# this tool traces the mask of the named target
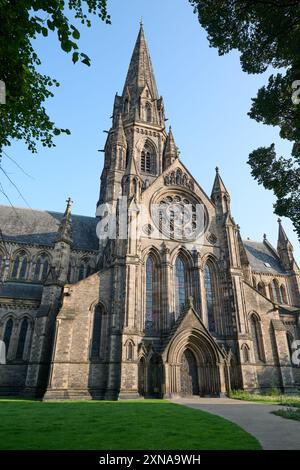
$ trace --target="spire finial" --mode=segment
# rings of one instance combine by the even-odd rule
[[[70,196],[66,201],[67,203],[67,207],[66,209],[68,213],[71,209],[73,201],[72,200]]]
[[[263,239],[266,240],[267,240],[267,236],[265,232],[263,235]]]
[[[281,219],[279,217],[277,221],[280,226],[281,224]]]
[[[143,17],[141,17],[140,24],[141,29],[144,25],[143,21]]]
[[[215,170],[218,175],[219,173],[219,168],[220,167],[216,166]]]

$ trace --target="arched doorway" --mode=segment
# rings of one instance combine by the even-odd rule
[[[197,363],[195,357],[193,353],[190,349],[186,349],[183,353],[181,359],[180,375],[181,389],[181,395],[186,396],[199,395],[199,383]]]
[[[184,329],[175,336],[166,348],[162,356],[165,367],[165,375],[164,394],[171,397],[181,395],[219,396],[225,392],[228,387],[226,383],[226,366],[224,354],[207,331],[203,329],[192,328],[190,329]]]

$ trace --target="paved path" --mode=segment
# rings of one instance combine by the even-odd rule
[[[204,410],[223,417],[237,424],[258,439],[264,449],[273,450],[300,450],[300,422],[298,421],[287,419],[271,414],[271,412],[280,409],[280,405],[273,405],[235,400],[227,398],[202,398],[194,397],[192,398],[180,398],[172,400],[173,402],[187,406],[192,408]]]

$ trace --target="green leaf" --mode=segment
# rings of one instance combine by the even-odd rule
[[[79,60],[79,54],[78,52],[74,52],[72,56],[72,60],[74,64]]]

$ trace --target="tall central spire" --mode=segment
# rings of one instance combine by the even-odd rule
[[[143,24],[141,23],[139,32],[132,56],[124,88],[123,95],[125,94],[128,89],[132,99],[134,95],[139,95],[146,85],[148,86],[152,99],[159,99],[159,96],[155,79],[151,60],[144,32]]]

